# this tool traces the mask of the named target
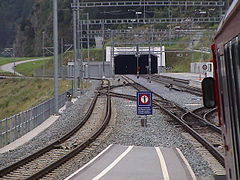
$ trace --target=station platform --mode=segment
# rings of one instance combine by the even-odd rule
[[[102,152],[96,157],[77,171],[64,180],[99,180],[97,179],[106,180],[168,180],[197,180],[190,166],[185,158],[179,149],[152,147],[127,146],[117,145],[110,145]]]
[[[189,80],[189,85],[192,86],[196,87],[201,88],[201,83],[204,77],[204,75],[203,74],[189,73],[160,73],[160,75],[170,77],[182,79],[187,80]]]

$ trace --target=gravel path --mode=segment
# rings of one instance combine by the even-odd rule
[[[29,155],[47,145],[48,145],[58,139],[64,135],[77,125],[84,114],[83,113],[84,109],[86,109],[90,103],[91,102],[90,97],[91,99],[94,95],[95,88],[99,86],[99,82],[97,81],[92,81],[92,86],[90,90],[88,91],[83,95],[81,95],[79,99],[61,115],[61,117],[57,120],[48,128],[46,130],[35,137],[32,140],[16,149],[9,152],[3,153],[5,154],[0,154],[0,169],[9,165],[18,160],[28,156]]]

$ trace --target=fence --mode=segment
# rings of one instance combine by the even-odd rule
[[[0,120],[0,148],[10,143],[19,138],[39,125],[53,114],[55,109],[54,98],[51,99],[40,104],[25,111],[15,115],[11,117]],[[64,105],[67,100],[66,93],[68,92],[66,92],[58,96],[59,100],[59,107],[60,109]]]

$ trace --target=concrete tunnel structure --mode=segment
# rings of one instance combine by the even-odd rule
[[[137,51],[136,47],[115,47],[113,48],[108,46],[106,49],[106,61],[111,63],[111,65],[114,71],[114,74],[137,74],[137,59],[136,55]],[[164,47],[152,47],[150,48],[151,60],[151,72],[152,74],[156,74],[162,72],[165,67],[165,52]],[[139,56],[138,60],[139,66],[139,74],[148,74],[149,60],[149,47],[139,47]]]

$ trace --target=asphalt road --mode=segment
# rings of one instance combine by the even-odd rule
[[[4,71],[14,73],[14,65],[16,66],[20,64],[27,63],[29,62],[43,60],[47,58],[41,58],[39,59],[34,59],[22,61],[17,62],[13,63],[11,63],[0,66],[0,69]],[[21,74],[15,71],[15,74],[19,76],[25,76]]]

